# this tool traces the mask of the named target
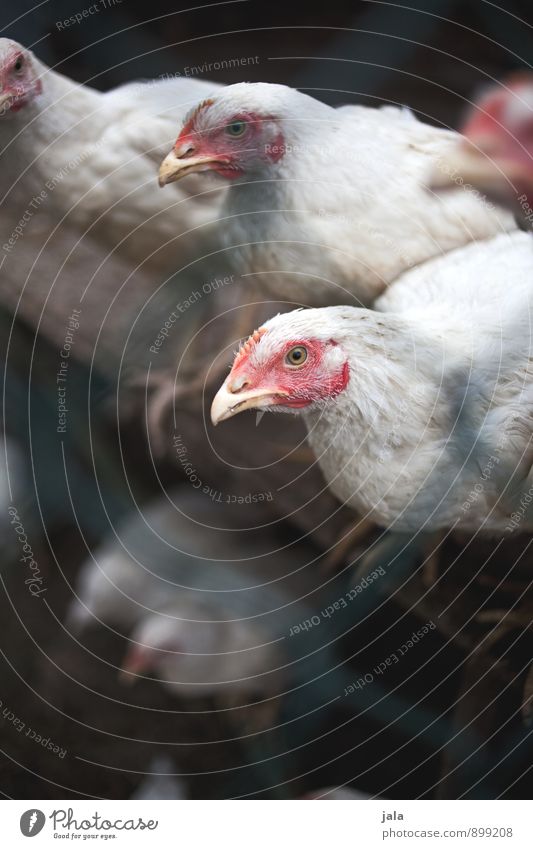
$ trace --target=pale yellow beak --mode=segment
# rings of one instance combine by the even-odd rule
[[[520,168],[512,161],[504,159],[498,150],[488,144],[484,146],[480,141],[479,150],[467,144],[458,144],[455,150],[450,153],[432,173],[430,183],[430,187],[437,190],[471,185],[480,189],[490,195],[501,193],[502,189],[510,190],[510,186],[506,189],[506,181],[520,178]]]
[[[138,677],[137,670],[133,669],[130,670],[127,666],[123,667],[124,668],[119,669],[117,677],[120,684],[126,686],[131,687],[137,683]]]
[[[178,157],[173,149],[165,158],[160,166],[159,175],[159,185],[163,187],[168,184],[179,180],[189,174],[210,170],[214,163],[225,162],[222,158],[214,156],[198,156]]]
[[[227,387],[227,383],[224,383],[217,393],[212,403],[211,410],[211,416],[212,422],[215,426],[220,422],[230,418],[247,409],[260,409],[274,405],[279,403],[280,396],[284,396],[288,394],[276,389],[252,390],[245,392],[240,391],[237,393],[229,391]]]
[[[122,685],[131,686],[135,685],[139,677],[145,674],[150,667],[150,664],[144,651],[139,651],[137,646],[127,653],[123,661],[122,667],[118,671],[118,680]]]

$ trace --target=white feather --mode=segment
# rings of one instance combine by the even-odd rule
[[[296,344],[307,339],[335,340],[338,344],[329,351],[322,367],[335,373],[346,360],[349,366],[349,385],[337,396],[302,410],[312,445],[331,490],[344,502],[383,525],[410,532],[451,526],[504,533],[533,527],[533,449],[533,340],[533,240],[522,232],[465,247],[404,274],[376,304],[377,312],[347,306],[305,310],[272,318],[254,349],[250,367],[264,366],[288,339]]]
[[[82,239],[88,235],[96,249],[101,247],[103,258],[112,250],[133,265],[147,261],[152,269],[170,273],[202,251],[203,228],[216,216],[223,194],[220,184],[210,192],[208,184],[194,175],[164,193],[157,186],[157,166],[164,152],[175,140],[177,125],[194,102],[219,87],[214,83],[193,79],[166,79],[126,85],[106,93],[73,81],[48,68],[29,51],[25,51],[26,61],[42,84],[42,93],[17,112],[0,115],[0,148],[2,156],[0,238],[2,244],[7,243],[15,227],[29,209],[32,218],[24,226],[24,237],[17,239],[16,252],[21,253],[28,249],[30,240],[48,235],[53,226],[63,219],[63,226],[77,231]],[[4,64],[15,43],[0,38],[0,62]],[[44,191],[45,201],[32,208],[31,201]]]
[[[515,227],[512,217],[464,189],[437,195],[426,188],[430,174],[457,142],[458,134],[421,123],[413,116],[395,108],[374,109],[358,106],[334,109],[301,92],[281,85],[238,83],[215,94],[213,105],[197,114],[195,128],[201,135],[230,122],[235,115],[251,112],[261,120],[261,134],[246,158],[243,177],[232,181],[221,215],[227,242],[238,270],[250,272],[264,291],[272,292],[276,297],[312,306],[335,303],[370,304],[402,271],[473,241],[486,239]],[[285,153],[275,163],[262,153],[268,145],[279,140],[281,132]]]

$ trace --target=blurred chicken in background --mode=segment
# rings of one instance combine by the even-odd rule
[[[4,412],[7,430],[20,435],[22,450],[33,455],[35,488],[46,525],[73,522],[68,486],[87,503],[77,513],[83,527],[99,533],[105,519],[94,507],[97,489],[87,478],[94,460],[103,467],[105,502],[113,520],[126,509],[127,497],[121,490],[121,471],[107,425],[118,407],[117,388],[123,374],[145,372],[152,357],[159,368],[175,358],[198,314],[181,315],[172,344],[149,351],[175,306],[208,280],[213,269],[204,261],[206,225],[217,214],[224,188],[199,183],[194,176],[169,197],[157,190],[157,164],[191,102],[220,86],[205,80],[170,77],[124,85],[106,93],[74,81],[43,64],[31,51],[9,38],[0,41],[0,199],[0,269],[1,345],[5,371],[6,403]],[[122,415],[133,392],[124,391],[120,398]],[[94,452],[89,446],[91,429],[94,436]],[[189,266],[181,278],[177,273],[183,265]],[[67,469],[58,482],[56,470]]]
[[[439,167],[434,173],[433,184],[435,188],[450,188],[454,186],[473,187],[493,201],[509,208],[515,215],[519,224],[525,228],[533,228],[533,75],[525,72],[514,76],[489,89],[472,108],[462,128],[465,140],[441,160]]]
[[[0,303],[60,351],[64,350],[65,332],[73,310],[77,310],[78,326],[68,354],[96,368],[114,386],[125,351],[140,332],[143,338],[142,358],[134,358],[138,369],[150,358],[148,349],[177,303],[186,299],[218,271],[204,256],[217,242],[217,231],[208,227],[218,214],[225,187],[201,181],[194,175],[170,196],[157,191],[157,164],[191,103],[221,86],[204,80],[175,77],[128,84],[104,93],[72,80],[45,66],[33,53],[10,39],[0,39],[0,154],[2,163],[0,229]],[[178,334],[186,341],[184,316]]]
[[[122,680],[131,684],[136,676],[154,672],[172,692],[181,697],[212,696],[220,704],[243,705],[258,698],[273,699],[300,674],[299,664],[290,655],[289,627],[312,615],[312,599],[320,584],[313,549],[303,545],[279,545],[261,529],[260,511],[247,508],[246,521],[255,515],[258,528],[242,529],[239,511],[185,488],[161,497],[147,509],[127,519],[108,542],[92,554],[80,573],[76,598],[69,610],[68,626],[77,629],[98,625],[129,634],[129,644],[123,664]]]
[[[206,97],[221,86],[204,80],[176,78],[130,83],[106,93],[73,81],[42,64],[31,51],[8,39],[0,39],[0,144],[3,168],[0,189],[5,206],[1,221],[2,242],[8,255],[18,245],[17,254],[28,251],[27,234],[44,246],[52,226],[65,224],[77,230],[80,240],[88,236],[103,255],[113,251],[134,267],[141,264],[167,275],[200,252],[203,225],[214,218],[224,193],[193,178],[168,197],[156,191],[156,168],[162,152],[174,135],[176,124],[199,97]],[[14,227],[18,211],[21,215],[20,230]]]

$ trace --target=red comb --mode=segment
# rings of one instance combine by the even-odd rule
[[[248,357],[255,346],[266,332],[266,328],[260,328],[253,333],[240,348],[237,354],[233,365],[233,369],[242,363],[242,361]]]
[[[178,140],[190,134],[194,126],[195,121],[200,112],[214,104],[214,99],[209,98],[204,100],[199,104],[193,110],[189,112],[185,118],[184,124],[178,138]]]

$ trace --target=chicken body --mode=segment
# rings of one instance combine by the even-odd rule
[[[157,163],[172,137],[176,121],[181,119],[193,101],[218,87],[206,81],[173,79],[126,85],[105,93],[73,81],[44,65],[30,52],[8,39],[0,39],[0,59],[5,89],[10,83],[15,90],[14,108],[3,108],[0,117],[0,147],[2,160],[0,238],[8,254],[26,250],[28,237],[45,241],[54,225],[75,229],[80,239],[88,236],[104,253],[114,251],[131,265],[147,262],[153,268],[170,272],[196,254],[202,228],[215,214],[221,197],[220,190],[210,193],[204,181],[200,187],[197,177],[185,182],[180,190],[166,197],[156,190]],[[15,69],[17,61],[24,63],[20,73]],[[180,240],[180,234],[191,231],[192,235]],[[19,73],[19,81],[8,82]],[[22,233],[14,231],[20,222]]]
[[[157,500],[144,514],[130,518],[117,532],[117,536],[100,548],[81,570],[77,599],[71,606],[68,623],[78,630],[93,622],[130,632],[130,645],[123,669],[137,675],[153,670],[172,692],[183,697],[210,696],[223,689],[240,696],[276,691],[287,675],[289,628],[310,613],[304,597],[310,593],[314,581],[311,549],[300,545],[272,551],[261,539],[261,531],[241,531],[233,510],[211,502],[205,496],[178,489],[174,494],[174,504],[166,497]]]
[[[204,81],[178,78],[125,85],[106,93],[77,83],[47,67],[30,52],[9,39],[0,39],[0,265],[0,304],[62,352],[73,313],[79,320],[68,354],[85,364],[90,363],[114,386],[121,366],[138,376],[153,358],[158,369],[175,362],[176,353],[187,338],[192,310],[172,327],[173,340],[154,354],[149,350],[174,309],[216,274],[209,257],[214,231],[208,236],[208,222],[217,218],[224,187],[219,185],[212,190],[195,175],[167,195],[157,189],[157,165],[175,132],[175,126],[194,100],[218,86]]]
[[[184,698],[202,697],[220,694],[222,690],[231,691],[234,697],[246,695],[250,698],[279,691],[283,665],[283,656],[269,638],[267,631],[253,624],[214,619],[228,613],[223,605],[184,600],[178,601],[143,619],[132,632],[131,639],[134,646],[127,654],[124,663],[124,672],[136,675],[153,672],[174,695]]]
[[[383,526],[409,532],[452,527],[508,533],[533,527],[532,435],[533,431],[533,383],[531,326],[533,291],[533,244],[528,234],[514,233],[483,243],[474,244],[408,272],[376,303],[376,311],[344,307],[298,311],[271,319],[244,347],[212,406],[215,423],[249,407],[299,412],[304,416],[310,442],[330,488],[339,499]]]
[[[533,74],[524,72],[516,75],[485,92],[469,113],[462,129],[463,137],[434,174],[433,183],[435,188],[449,188],[460,181],[464,185],[473,187],[491,199],[511,209],[524,229],[533,227]]]
[[[427,180],[436,163],[455,147],[459,135],[421,123],[407,110],[356,106],[332,108],[300,92],[280,85],[242,83],[227,87],[191,112],[171,154],[165,159],[160,172],[163,185],[198,170],[215,170],[230,183],[221,213],[228,253],[239,271],[254,274],[262,290],[304,305],[345,304],[370,305],[399,274],[418,264],[463,245],[514,228],[512,217],[464,190],[438,196],[427,191]]]

